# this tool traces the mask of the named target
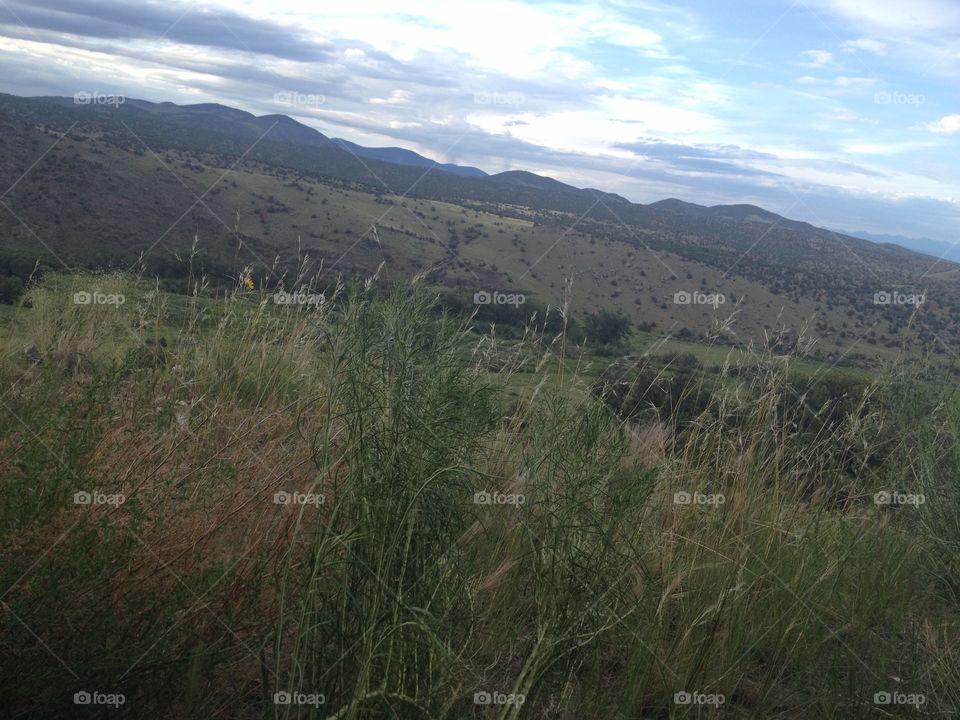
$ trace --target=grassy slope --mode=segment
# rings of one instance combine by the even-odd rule
[[[2,689],[12,717],[79,717],[71,695],[81,689],[125,694],[124,717],[306,717],[308,709],[271,703],[275,691],[325,694],[316,716],[345,718],[698,717],[714,711],[674,703],[677,692],[722,693],[724,717],[844,718],[916,716],[912,706],[875,706],[876,692],[923,693],[925,711],[948,717],[960,709],[958,589],[960,458],[956,458],[957,398],[892,375],[878,403],[840,422],[801,432],[794,426],[779,360],[750,357],[765,372],[731,384],[693,425],[622,423],[585,390],[594,375],[577,376],[575,367],[599,361],[588,353],[559,372],[552,352],[563,340],[532,336],[503,346],[438,318],[425,294],[403,287],[386,299],[361,291],[321,311],[276,307],[251,290],[212,300],[151,293],[150,285],[115,276],[57,278],[30,294],[31,307],[5,319],[0,374],[5,388],[0,449],[4,604]],[[927,493],[925,505],[884,512],[869,500],[880,488]],[[121,307],[73,305],[72,293],[94,287],[128,297]],[[672,503],[676,491],[724,494],[724,504],[700,508]],[[78,489],[126,496],[119,507],[73,505]],[[323,494],[320,506],[274,504],[277,491]],[[476,505],[477,491],[524,496],[522,505]],[[477,692],[526,696],[523,704],[476,704]]]
[[[620,309],[636,322],[652,324],[660,334],[690,331],[694,338],[715,332],[727,342],[762,342],[764,334],[811,323],[822,357],[831,362],[843,356],[893,358],[904,345],[911,352],[923,344],[946,360],[951,353],[931,333],[952,346],[957,327],[949,322],[957,297],[950,276],[931,275],[930,300],[920,321],[909,323],[909,309],[873,307],[866,293],[880,278],[852,278],[863,269],[848,261],[852,282],[863,285],[851,298],[825,287],[809,293],[774,294],[769,283],[757,280],[747,262],[726,276],[739,252],[728,249],[709,262],[693,259],[718,249],[674,245],[684,256],[662,249],[664,238],[640,227],[590,225],[570,231],[577,216],[516,207],[477,205],[477,209],[447,202],[408,198],[400,202],[340,183],[325,183],[260,163],[241,164],[224,176],[226,161],[216,156],[126,149],[76,134],[62,140],[10,195],[12,204],[36,236],[5,215],[10,247],[37,254],[39,238],[69,265],[93,258],[104,265],[120,255],[130,265],[144,247],[153,245],[150,258],[162,258],[168,268],[181,263],[195,239],[213,273],[234,276],[248,264],[265,280],[276,283],[281,272],[269,268],[295,266],[304,252],[323,259],[330,272],[371,272],[383,262],[386,277],[406,277],[427,271],[431,282],[462,288],[469,294],[479,289],[521,290],[541,304],[563,302],[565,281],[572,278],[571,307],[576,315],[604,308]],[[675,291],[724,292],[732,299],[715,312],[709,307],[674,305]],[[35,130],[11,141],[21,165],[55,141],[55,137]],[[380,246],[368,234],[372,223],[377,224]],[[174,222],[193,204],[197,205],[174,226]],[[78,243],[76,238],[92,236],[95,241]]]

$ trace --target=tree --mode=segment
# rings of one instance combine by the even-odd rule
[[[19,277],[0,276],[0,303],[7,304],[11,304],[15,303],[23,292],[24,286],[23,282]]]
[[[585,332],[588,340],[604,345],[616,342],[628,336],[632,331],[630,320],[622,312],[603,309],[596,313],[588,313],[585,319]]]

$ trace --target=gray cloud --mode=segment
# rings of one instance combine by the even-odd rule
[[[46,31],[113,40],[156,39],[163,37],[173,42],[265,54],[300,61],[316,61],[330,58],[330,45],[318,42],[307,34],[277,23],[251,18],[232,11],[213,12],[186,2],[145,3],[141,2],[125,3],[101,0],[7,0],[0,8],[0,23],[18,31],[24,25],[35,33]]]
[[[642,157],[658,160],[678,170],[721,174],[784,177],[783,173],[776,173],[749,167],[741,163],[728,162],[758,160],[775,161],[784,167],[805,168],[848,174],[857,174],[870,177],[889,177],[882,173],[846,161],[818,159],[784,159],[770,153],[761,152],[733,145],[688,145],[647,140],[641,140],[636,142],[619,144],[615,147],[628,150]]]
[[[671,159],[679,157],[692,158],[719,159],[776,159],[775,155],[745,149],[735,145],[718,145],[714,146],[700,145],[688,145],[662,142],[655,140],[641,140],[636,142],[618,144],[617,147],[628,150],[642,156]]]
[[[890,177],[888,174],[872,170],[849,162],[834,160],[802,159],[804,160],[781,160],[784,164],[821,170],[832,172],[851,174],[857,174],[870,177],[885,178]]]
[[[779,177],[778,173],[768,171],[729,161],[734,160],[766,160],[777,159],[773,155],[745,149],[735,145],[710,146],[700,145],[687,145],[646,140],[618,144],[614,147],[628,150],[641,157],[655,160],[665,166],[681,172],[707,173],[740,176],[756,176]]]

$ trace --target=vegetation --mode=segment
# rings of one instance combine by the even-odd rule
[[[603,309],[597,312],[587,314],[585,322],[585,339],[600,345],[611,345],[624,339],[631,333],[631,324],[629,319],[622,313]]]
[[[905,365],[865,382],[798,369],[798,362],[766,350],[707,370],[699,358],[662,350],[597,373],[588,346],[578,352],[565,331],[568,308],[553,309],[515,339],[501,340],[459,312],[445,311],[426,283],[323,285],[319,276],[283,278],[313,302],[280,306],[247,269],[226,290],[194,277],[182,296],[126,274],[46,274],[3,319],[0,365],[0,573],[3,613],[0,687],[10,717],[75,718],[105,711],[72,702],[78,691],[123,695],[123,717],[336,718],[819,718],[916,717],[917,704],[876,704],[877,692],[923,700],[919,712],[948,718],[960,712],[960,442],[960,401],[926,369]],[[77,292],[103,300],[78,305]]]
[[[597,339],[615,328],[605,321],[621,315],[636,330],[697,342],[707,339],[739,347],[764,346],[779,354],[803,355],[781,330],[809,325],[818,343],[808,352],[826,363],[853,363],[870,370],[902,353],[920,353],[946,365],[960,339],[958,265],[783,219],[747,206],[641,205],[523,173],[468,177],[355,157],[314,131],[289,120],[254,144],[273,121],[258,131],[229,108],[167,111],[133,102],[114,108],[0,95],[0,179],[10,189],[5,200],[11,211],[0,215],[0,304],[12,302],[41,256],[41,269],[123,269],[159,277],[165,290],[187,293],[183,258],[192,254],[194,268],[224,287],[248,264],[256,266],[259,284],[296,271],[306,255],[348,274],[372,275],[382,263],[392,279],[422,275],[433,286],[470,301],[477,291],[523,293],[530,302],[519,310],[560,305],[573,295],[571,320],[596,324],[589,330],[568,327],[570,337],[608,343],[610,354],[621,354],[630,342]],[[483,306],[477,319],[517,330],[530,318],[512,306]],[[876,303],[877,293],[923,294],[922,305]],[[680,294],[723,295],[723,304],[677,303]]]

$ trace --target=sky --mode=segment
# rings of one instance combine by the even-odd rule
[[[177,103],[218,102],[258,114],[284,113],[325,133],[370,146],[402,146],[440,161],[476,166],[491,173],[522,168],[579,186],[598,188],[644,203],[672,197],[702,204],[752,203],[789,217],[836,229],[960,242],[960,0],[649,0],[553,2],[506,0],[418,2],[399,0],[164,0],[0,0],[0,91],[25,96],[98,93]]]

